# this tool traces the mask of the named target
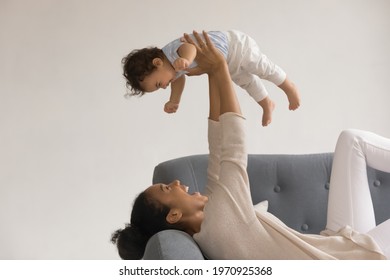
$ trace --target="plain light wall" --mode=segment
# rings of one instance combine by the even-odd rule
[[[271,97],[276,103],[272,124],[266,128],[261,127],[261,109],[241,89],[237,88],[243,112],[248,120],[250,153],[313,153],[333,151],[338,134],[345,128],[368,129],[390,138],[390,92],[387,84],[390,74],[390,2],[386,0],[323,0],[319,1],[209,0],[187,1],[71,0],[67,1],[53,0],[1,0],[0,6],[0,259],[119,259],[115,248],[109,241],[112,232],[128,222],[132,201],[139,192],[150,185],[154,166],[160,162],[177,157],[207,152],[206,131],[208,105],[206,76],[189,78],[179,111],[174,116],[163,113],[163,105],[169,97],[169,90],[162,90],[141,98],[125,99],[125,82],[122,77],[121,58],[133,49],[152,45],[161,46],[188,31],[239,29],[251,35],[259,44],[264,53],[283,68],[299,88],[302,96],[302,107],[290,113],[283,91],[266,82]]]

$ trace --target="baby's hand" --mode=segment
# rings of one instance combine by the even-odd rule
[[[179,104],[178,103],[174,103],[170,101],[169,101],[165,104],[164,109],[164,111],[167,113],[172,114],[170,113],[175,113],[177,110],[179,106]]]
[[[179,58],[174,61],[173,66],[175,70],[175,71],[179,71],[187,69],[190,65],[189,61],[187,59],[181,58]]]

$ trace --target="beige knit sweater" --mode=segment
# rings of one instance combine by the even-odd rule
[[[325,235],[302,234],[290,228],[272,214],[265,211],[255,212],[250,193],[248,176],[246,171],[247,163],[247,154],[245,140],[246,136],[245,129],[245,119],[241,116],[234,113],[225,113],[220,118],[220,122],[209,121],[209,160],[207,194],[209,198],[205,208],[205,217],[201,227],[201,231],[193,236],[207,258],[212,259],[267,259],[271,260],[284,259],[385,259],[379,248],[370,236],[356,232],[347,226],[337,233],[329,232]]]

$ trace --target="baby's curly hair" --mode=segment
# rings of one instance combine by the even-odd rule
[[[150,74],[155,70],[156,66],[153,65],[153,58],[159,58],[163,59],[165,55],[164,55],[162,50],[156,47],[147,47],[149,48],[138,49],[131,51],[127,56],[122,59],[123,69],[123,75],[126,79],[126,87],[131,91],[125,95],[129,96],[138,95],[142,96],[145,93],[140,84],[146,76]]]

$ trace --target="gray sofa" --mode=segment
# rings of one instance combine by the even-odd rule
[[[269,204],[268,211],[272,213],[293,229],[305,233],[318,233],[324,229],[326,222],[327,202],[333,153],[321,153],[319,154],[291,155],[248,155],[248,168],[247,168],[250,181],[253,204],[266,200]],[[190,187],[190,192],[203,192],[206,181],[207,155],[195,155],[175,159],[164,162],[155,167],[153,178],[153,183],[169,183],[175,179],[179,179],[184,184]],[[158,233],[150,239],[145,250],[144,259],[171,259],[175,260],[186,259],[204,259],[202,253],[197,245],[189,235],[183,232],[174,230],[167,230]],[[368,175],[377,224],[390,218],[390,174],[368,168]]]

